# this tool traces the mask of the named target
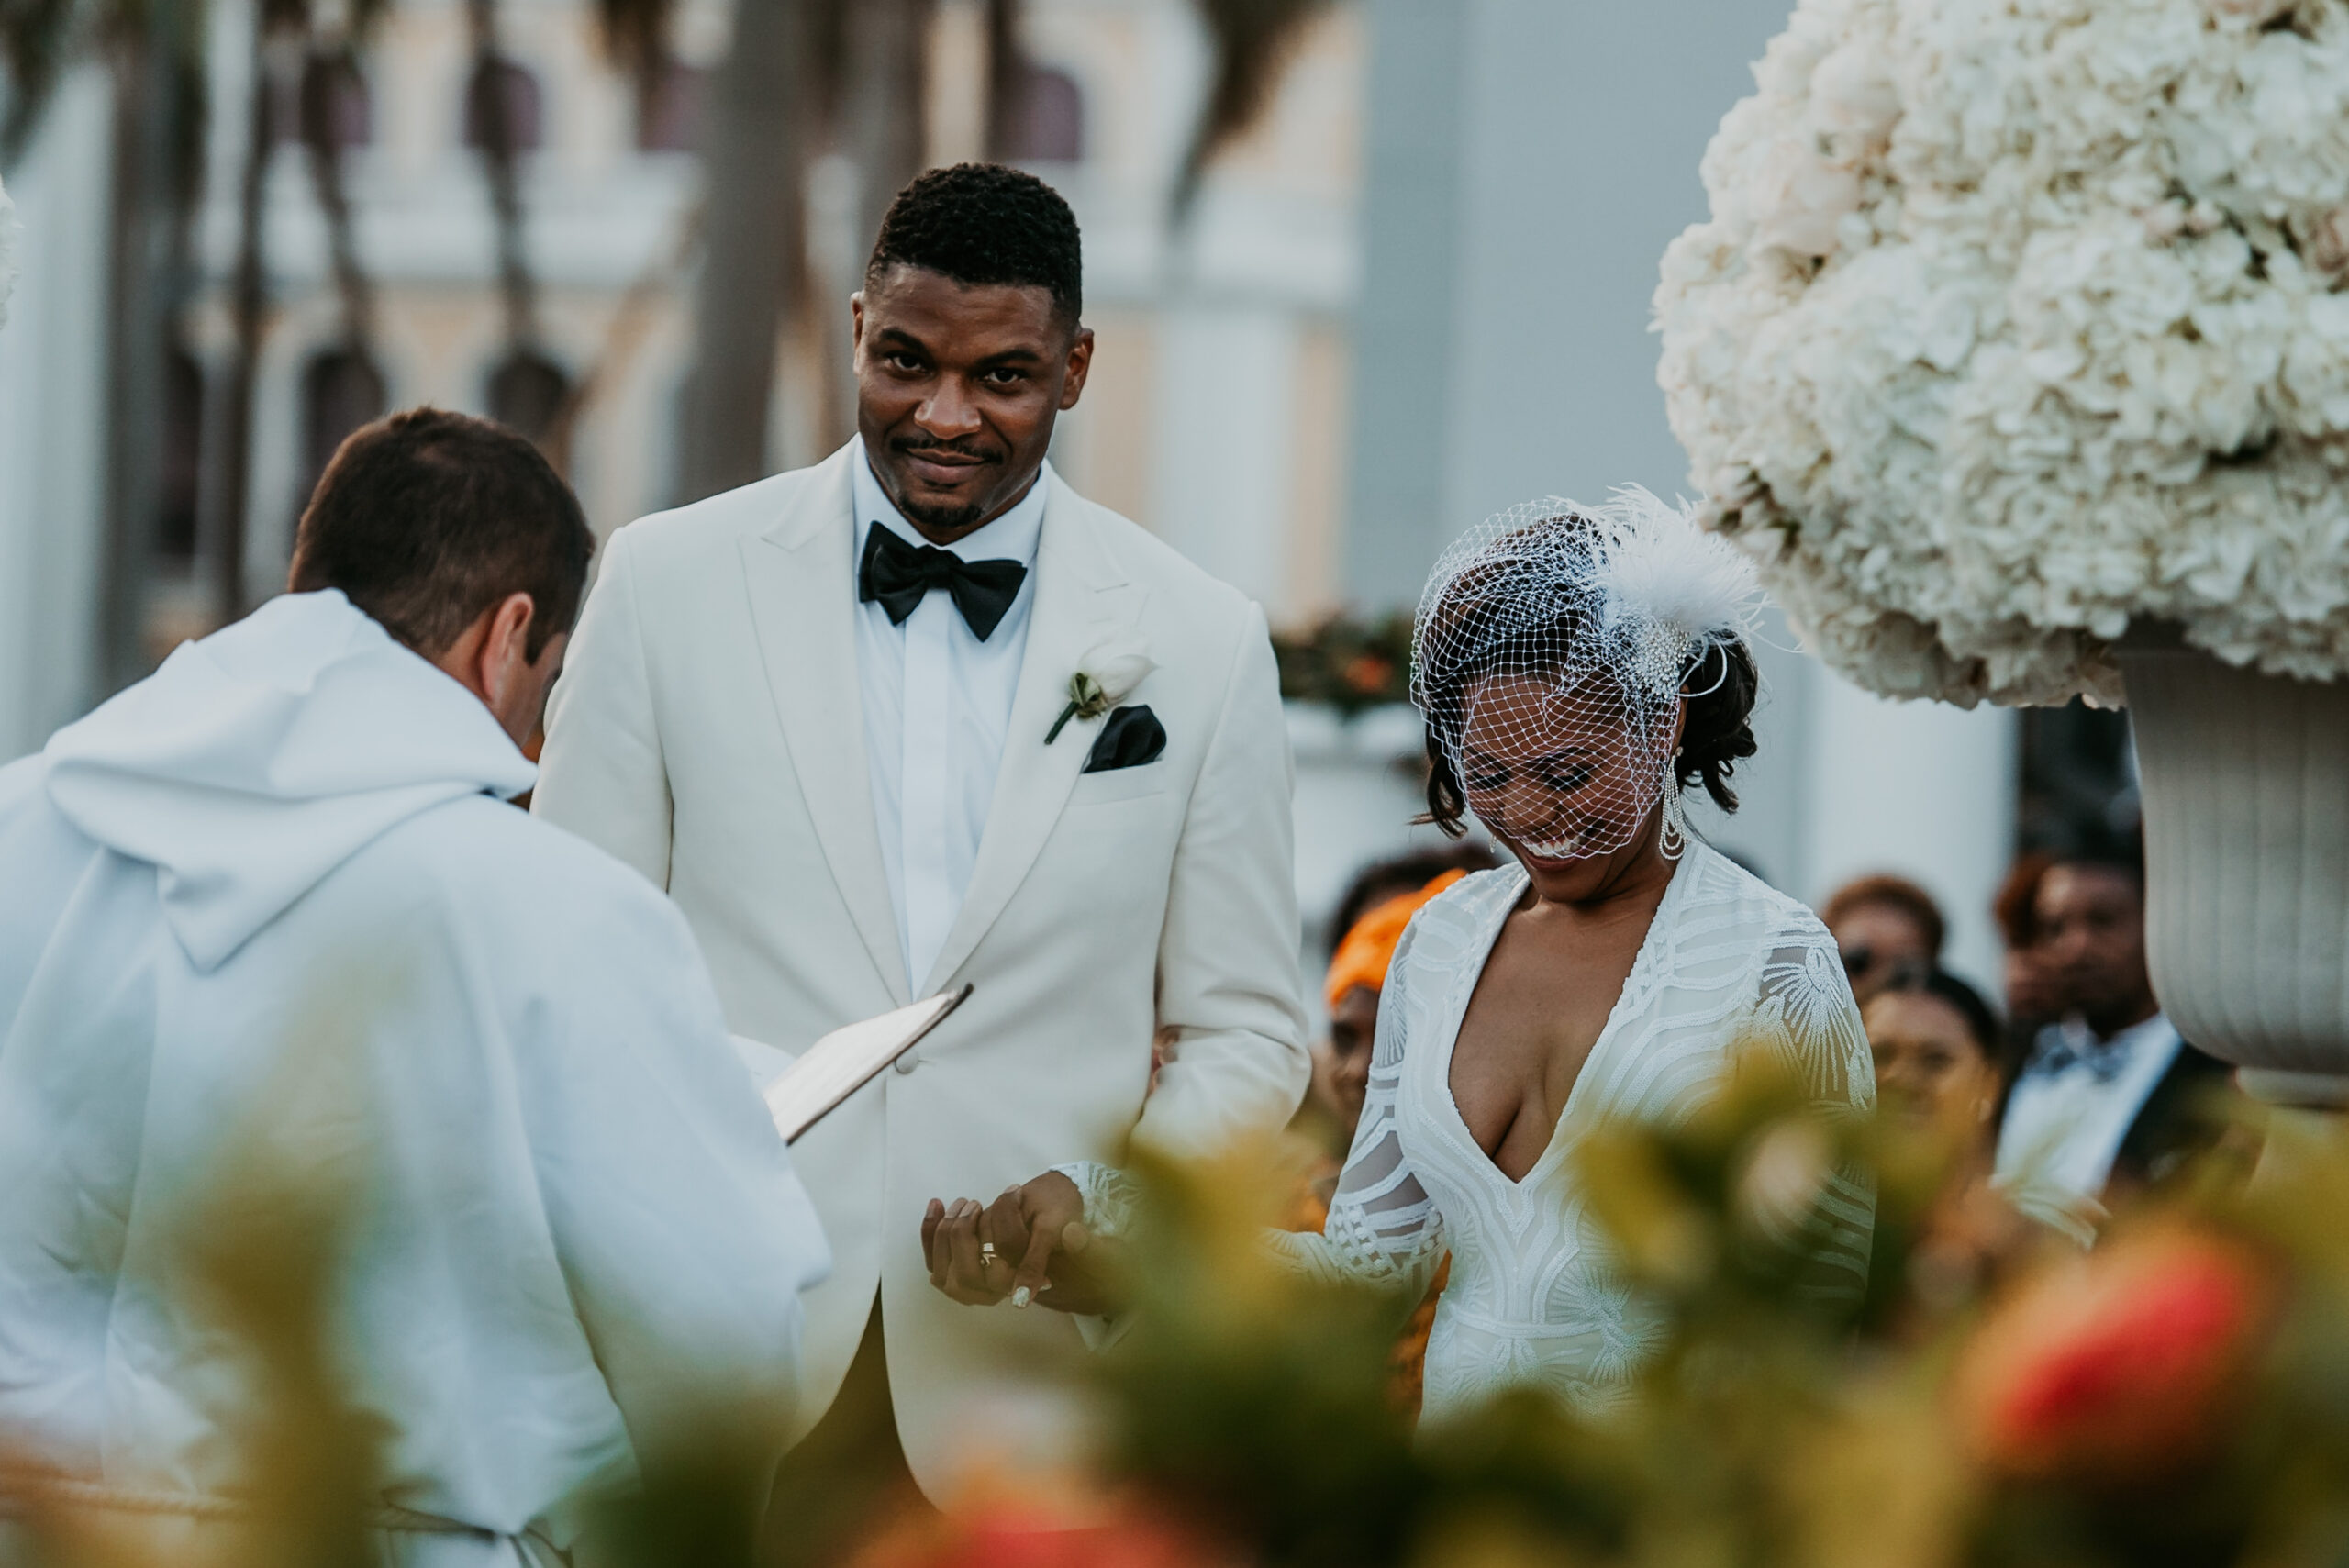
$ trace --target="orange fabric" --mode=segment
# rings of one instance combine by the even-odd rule
[[[1412,917],[1425,905],[1465,875],[1464,870],[1447,871],[1418,891],[1387,900],[1364,915],[1347,933],[1332,959],[1326,984],[1326,997],[1333,1010],[1348,992],[1357,986],[1381,991],[1396,949]]]
[[[1337,1159],[1324,1155],[1299,1173],[1298,1183],[1281,1229],[1296,1233],[1319,1234],[1324,1229],[1329,1215],[1330,1202],[1341,1168]]]
[[[1424,1297],[1416,1308],[1390,1354],[1390,1395],[1398,1409],[1416,1418],[1422,1403],[1425,1358],[1438,1300],[1448,1284],[1452,1260],[1448,1253],[1443,1259]]]
[[[1389,1354],[1389,1396],[1398,1412],[1416,1418],[1421,1407],[1425,1357],[1438,1299],[1447,1285],[1453,1259],[1446,1253],[1428,1290],[1399,1335]],[[1301,1171],[1282,1229],[1292,1232],[1319,1234],[1326,1227],[1330,1194],[1338,1175],[1339,1162],[1326,1157]]]

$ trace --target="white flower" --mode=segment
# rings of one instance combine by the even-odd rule
[[[1110,651],[1097,650],[1080,662],[1080,673],[1089,677],[1106,703],[1112,707],[1123,702],[1157,666],[1152,659],[1138,651]]]
[[[2106,644],[2138,617],[2179,621],[2193,643],[2269,671],[2322,679],[2349,673],[2349,6],[2293,0],[1800,0],[1703,160],[1711,215],[1669,248],[1655,300],[1668,412],[1706,495],[1698,516],[1745,550],[1820,653],[1857,682],[1891,695],[2027,703],[2120,695]]]
[[[1870,40],[1854,39],[1838,47],[1820,61],[1809,84],[1809,123],[1837,165],[1848,167],[1883,152],[1900,113],[1900,98],[1881,56]]]
[[[1821,257],[1831,254],[1838,246],[1838,226],[1843,217],[1858,209],[1863,196],[1860,177],[1850,168],[1828,163],[1799,139],[1789,136],[1774,147],[1760,174],[1761,208],[1756,236],[1761,243],[1777,246],[1797,256]]]
[[[17,274],[16,257],[17,225],[13,204],[6,193],[4,185],[0,185],[0,328],[5,328],[7,318],[7,306]]]
[[[1157,666],[1148,656],[1135,650],[1116,650],[1102,644],[1085,655],[1067,683],[1067,703],[1046,735],[1045,745],[1051,745],[1071,720],[1089,721],[1106,716],[1130,695]]]
[[[2309,269],[2333,287],[2349,279],[2349,205],[2316,216],[2302,224],[2299,254]]]

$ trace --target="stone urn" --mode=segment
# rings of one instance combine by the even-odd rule
[[[2190,1043],[2240,1066],[2244,1090],[2273,1104],[2349,1107],[2349,681],[2307,682],[2238,668],[2174,639],[2133,634],[2116,650],[2124,672],[2142,779],[2148,890],[2148,947],[2153,983],[2167,1016]]]

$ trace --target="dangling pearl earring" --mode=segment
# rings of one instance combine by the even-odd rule
[[[1662,804],[1662,825],[1659,837],[1659,851],[1667,861],[1676,862],[1685,850],[1687,842],[1687,828],[1685,809],[1675,752],[1673,765],[1668,767]]]

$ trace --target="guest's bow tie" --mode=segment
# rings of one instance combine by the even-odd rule
[[[903,624],[932,589],[946,588],[974,636],[985,642],[1012,606],[1027,574],[1027,567],[1012,560],[967,561],[941,548],[911,545],[883,526],[871,526],[860,572],[860,601],[880,603],[893,624]]]
[[[2099,1084],[2110,1084],[2124,1070],[2132,1055],[2132,1038],[2125,1031],[2102,1040],[2078,1019],[2069,1019],[2043,1032],[2025,1071],[2026,1077],[2057,1077],[2077,1067],[2086,1067]]]

